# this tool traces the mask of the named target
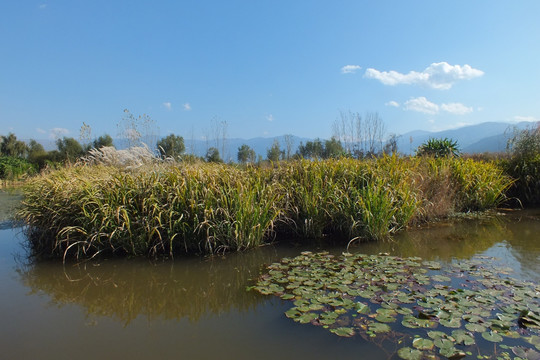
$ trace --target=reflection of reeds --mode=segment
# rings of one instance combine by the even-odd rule
[[[169,261],[152,264],[146,261],[129,260],[125,261],[119,259],[102,262],[97,266],[91,263],[64,266],[61,270],[62,264],[46,262],[33,262],[19,270],[21,281],[35,293],[46,293],[51,299],[52,303],[59,306],[73,304],[81,306],[89,315],[112,317],[118,319],[127,325],[140,315],[150,319],[177,320],[185,318],[191,321],[196,321],[205,316],[217,315],[232,311],[245,312],[256,307],[264,299],[260,294],[245,291],[251,280],[256,278],[263,264],[271,263],[279,259],[277,252],[271,246],[239,256],[215,257],[207,259],[193,258],[184,259],[180,262]]]
[[[135,255],[146,254],[204,253],[251,248],[272,240],[275,234],[290,234],[308,238],[320,238],[328,234],[340,236],[347,241],[352,238],[380,239],[407,226],[412,221],[424,221],[434,217],[447,215],[455,210],[478,210],[495,206],[503,197],[509,181],[494,164],[457,159],[400,158],[396,156],[386,156],[377,160],[361,161],[349,159],[318,161],[298,161],[279,164],[276,168],[236,167],[219,164],[156,164],[128,170],[102,165],[65,168],[33,179],[26,188],[23,207],[19,214],[30,226],[33,250],[60,255],[92,256],[102,251]]]

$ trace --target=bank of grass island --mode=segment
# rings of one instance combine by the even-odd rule
[[[24,187],[25,198],[18,215],[26,223],[33,252],[44,256],[86,258],[100,254],[139,256],[173,256],[181,254],[204,254],[247,249],[282,239],[318,240],[328,238],[343,242],[381,240],[409,226],[436,220],[458,212],[481,211],[493,208],[510,198],[517,203],[533,203],[538,200],[540,149],[540,130],[531,129],[516,133],[512,141],[513,153],[505,156],[461,157],[457,143],[449,139],[431,139],[418,148],[414,156],[401,156],[389,143],[377,153],[370,151],[359,154],[345,148],[338,139],[302,143],[294,157],[287,149],[287,160],[279,160],[285,153],[276,143],[268,151],[268,161],[256,161],[248,146],[239,148],[238,163],[222,163],[217,148],[210,148],[206,159],[183,155],[184,149],[183,138],[171,135],[160,141],[158,154],[140,145],[119,151],[110,145],[110,137],[101,137],[85,150],[77,149],[78,158],[68,158],[76,146],[68,139],[59,140],[56,156],[65,155],[63,165],[45,166],[43,171],[28,178]]]

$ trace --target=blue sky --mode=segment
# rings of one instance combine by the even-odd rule
[[[83,121],[92,127],[92,135],[117,134],[117,125],[127,109],[135,115],[147,114],[157,123],[161,137],[173,132],[190,139],[211,135],[213,122],[226,122],[228,137],[268,137],[290,134],[311,138],[332,136],[332,125],[342,111],[377,112],[384,121],[388,133],[402,134],[415,129],[440,130],[489,121],[511,122],[540,120],[540,1],[397,1],[235,1],[156,1],[2,0],[0,6],[0,135],[13,132],[20,138],[43,138],[68,135],[77,138]]]

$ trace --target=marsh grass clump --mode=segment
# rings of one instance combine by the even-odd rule
[[[220,164],[152,161],[134,166],[123,162],[97,161],[98,165],[83,164],[42,174],[29,181],[25,189],[25,197],[18,215],[28,224],[31,245],[35,253],[64,257],[87,258],[101,253],[134,255],[167,256],[184,253],[211,253],[252,248],[271,241],[277,236],[319,240],[330,235],[346,243],[352,240],[381,240],[413,223],[449,215],[455,210],[480,210],[495,206],[504,198],[504,191],[511,182],[493,164],[458,159],[404,158],[393,155],[371,160],[335,159],[315,161],[301,160],[281,163],[273,167],[235,166]]]

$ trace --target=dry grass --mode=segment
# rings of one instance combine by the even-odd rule
[[[379,240],[414,223],[448,215],[455,210],[480,210],[495,206],[504,198],[504,192],[511,182],[493,163],[456,159],[404,158],[389,156],[374,160],[360,161],[351,159],[284,162],[273,168],[244,167],[240,168],[223,164],[146,162],[140,159],[132,162],[117,159],[118,154],[102,150],[86,165],[61,169],[32,179],[25,189],[25,199],[19,215],[29,226],[33,248],[36,252],[61,256],[90,257],[102,252],[121,254],[156,256],[161,253],[170,256],[180,253],[210,253],[251,248],[272,241],[276,234],[313,239],[331,235],[341,237],[345,243],[353,239]],[[87,165],[92,162],[108,165]]]

